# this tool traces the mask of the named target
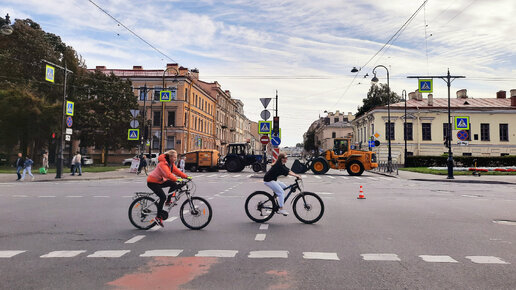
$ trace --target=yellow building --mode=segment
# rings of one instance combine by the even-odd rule
[[[452,151],[455,156],[493,156],[516,155],[516,90],[510,90],[511,98],[506,98],[506,91],[501,91],[496,94],[496,98],[469,98],[465,89],[457,91],[457,97],[451,99],[452,135]],[[448,98],[435,98],[430,93],[426,99],[419,92],[411,92],[406,103],[407,111],[406,117],[407,129],[406,135],[408,155],[440,155],[449,152],[444,143],[448,128]],[[388,154],[388,141],[386,132],[388,131],[388,113],[387,106],[376,107],[353,121],[353,133],[356,146],[363,149],[368,149],[368,141],[376,134],[381,145],[372,149],[377,152],[380,161],[386,161]],[[405,102],[390,104],[391,134],[391,152],[393,163],[403,163],[404,145]],[[470,130],[456,130],[453,123],[454,117],[469,117]],[[462,136],[468,136],[464,140],[458,140],[458,132]]]

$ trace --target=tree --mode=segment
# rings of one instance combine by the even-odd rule
[[[308,131],[306,134],[306,139],[304,143],[304,150],[309,152],[313,150],[316,150],[317,148],[315,144],[315,131],[311,130],[313,131]]]
[[[101,147],[104,153],[104,164],[107,166],[109,151],[118,149],[122,147],[129,148],[139,145],[136,142],[127,140],[127,134],[132,116],[129,110],[138,108],[137,101],[135,97],[131,86],[131,82],[122,80],[113,74],[107,75],[100,71],[91,72],[85,71],[81,71],[77,77],[75,91],[73,98],[75,100],[76,114],[74,125],[81,146],[94,146]]]
[[[363,99],[363,105],[358,107],[358,111],[355,118],[357,118],[365,113],[378,106],[387,106],[390,99],[390,104],[396,103],[402,101],[401,97],[394,92],[390,91],[390,94],[388,88],[386,84],[372,84],[366,98]]]

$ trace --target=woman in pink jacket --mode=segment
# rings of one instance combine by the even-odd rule
[[[163,205],[165,204],[166,196],[162,188],[166,187],[170,187],[169,192],[180,188],[181,186],[177,183],[182,181],[182,178],[192,179],[178,169],[175,164],[177,157],[177,152],[174,150],[169,150],[158,157],[158,166],[147,176],[147,186],[159,197],[158,210],[158,214],[154,221],[163,228]]]

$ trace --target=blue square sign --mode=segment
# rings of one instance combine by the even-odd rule
[[[433,84],[432,79],[420,79],[418,80],[419,86],[418,84],[419,92],[424,93],[432,93],[433,89]]]

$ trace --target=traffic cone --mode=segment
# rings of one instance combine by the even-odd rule
[[[357,199],[366,199],[364,194],[363,193],[363,187],[364,186],[360,185],[360,191],[358,196]]]

